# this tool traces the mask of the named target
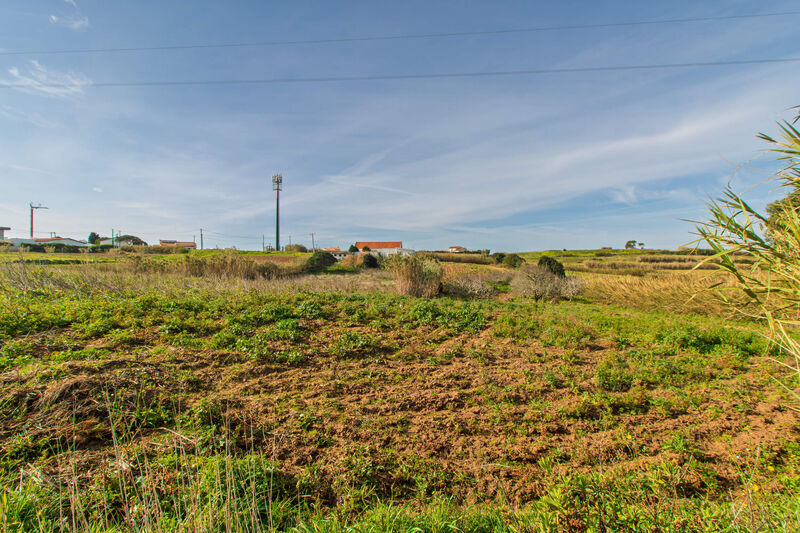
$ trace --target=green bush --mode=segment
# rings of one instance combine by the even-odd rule
[[[374,255],[370,254],[363,254],[362,264],[364,268],[378,268],[379,264],[378,260]]]
[[[555,275],[562,278],[565,277],[565,270],[563,264],[557,260],[551,257],[547,256],[542,256],[538,262],[538,266],[545,268]]]
[[[284,251],[288,252],[303,253],[307,253],[308,251],[307,247],[303,245],[299,244],[289,244],[284,247]]]
[[[497,252],[490,255],[490,257],[494,260],[496,264],[502,264],[506,256],[506,254],[501,252]]]
[[[507,254],[503,259],[503,264],[511,268],[517,268],[526,262],[523,258],[516,254]]]
[[[336,263],[336,259],[330,252],[324,251],[318,251],[311,255],[306,262],[306,269],[310,271],[317,271],[324,270],[328,267]]]

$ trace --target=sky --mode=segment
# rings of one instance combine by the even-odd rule
[[[776,121],[793,118],[791,107],[800,104],[800,63],[785,62],[675,68],[580,71],[586,68],[800,58],[800,14],[707,21],[496,33],[461,36],[331,42],[346,39],[594,25],[792,12],[800,9],[794,1],[556,2],[405,1],[191,2],[80,0],[4,0],[0,10],[0,226],[11,226],[10,237],[28,236],[30,201],[49,207],[35,212],[35,236],[87,237],[89,232],[134,234],[153,244],[160,239],[199,240],[202,227],[205,247],[260,248],[275,241],[275,198],[270,177],[281,172],[281,244],[302,243],[345,248],[355,241],[399,241],[413,249],[442,249],[454,245],[497,251],[622,247],[631,238],[654,248],[674,248],[694,241],[693,222],[707,218],[706,203],[729,183],[759,208],[782,194],[768,178],[777,165],[756,133],[777,133]],[[340,78],[546,70],[574,72],[461,77],[330,80]],[[136,83],[238,80],[320,80],[328,81],[143,86]],[[207,45],[322,40],[329,42],[217,47]],[[74,52],[78,50],[141,48],[134,51]]]

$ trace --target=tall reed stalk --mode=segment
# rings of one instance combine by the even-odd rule
[[[800,214],[792,202],[784,202],[776,206],[772,217],[758,212],[728,186],[721,197],[709,203],[710,220],[697,226],[700,237],[715,251],[714,255],[706,258],[706,262],[716,260],[720,269],[731,274],[735,280],[734,285],[716,287],[724,301],[733,302],[728,296],[730,289],[747,296],[748,309],[755,309],[755,317],[764,321],[769,325],[773,338],[791,358],[791,362],[777,361],[793,371],[795,378],[794,383],[785,387],[800,402],[798,387],[800,383],[800,343],[792,333],[800,324]],[[771,144],[771,149],[786,165],[771,177],[783,189],[793,192],[800,188],[800,132],[791,122],[785,121],[779,125],[781,132],[778,140],[761,133],[759,137]],[[737,254],[752,258],[752,264],[743,264],[735,261]],[[737,305],[737,309],[752,316],[754,312],[744,310],[743,306]]]

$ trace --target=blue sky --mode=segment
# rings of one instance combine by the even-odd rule
[[[796,11],[796,1],[650,2],[334,2],[194,1],[6,0],[0,6],[0,225],[12,227],[11,236],[28,235],[28,202],[42,202],[50,210],[37,212],[37,237],[56,233],[85,239],[91,230],[108,235],[113,228],[148,240],[197,238],[204,227],[206,245],[260,249],[262,234],[274,241],[274,198],[269,180],[274,171],[284,175],[281,209],[282,240],[310,244],[312,231],[319,246],[346,246],[356,240],[399,240],[416,249],[438,249],[453,245],[511,251],[618,246],[633,238],[653,247],[672,248],[692,240],[690,220],[704,219],[706,197],[717,195],[729,180],[759,206],[780,194],[763,181],[774,166],[755,133],[776,131],[775,121],[792,116],[786,109],[799,104],[800,63],[787,63],[661,70],[589,72],[527,76],[212,86],[94,87],[105,82],[298,78],[522,70],[800,57],[799,15],[704,22],[406,40],[107,53],[47,54],[49,50],[300,40],[475,31]]]

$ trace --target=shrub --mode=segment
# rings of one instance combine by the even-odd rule
[[[36,244],[24,244],[19,247],[21,251],[26,252],[31,252],[44,253],[45,251],[44,247],[40,245]]]
[[[432,297],[439,293],[443,274],[443,269],[437,260],[413,256],[404,256],[397,254],[386,259],[384,263],[386,269],[394,274],[396,278],[396,286],[399,293],[419,297]]]
[[[106,252],[112,248],[113,247],[109,244],[104,244],[106,245],[94,245],[90,247],[89,248],[89,253],[102,253]]]
[[[565,272],[563,264],[554,258],[547,256],[542,256],[538,262],[538,266],[545,268],[555,275],[562,278],[565,277]]]
[[[362,264],[364,268],[379,268],[379,261],[374,255],[370,254],[364,254],[360,256],[362,259]]]
[[[550,300],[562,298],[571,299],[580,295],[584,289],[584,283],[582,279],[573,277],[560,277],[552,273],[549,269],[536,265],[524,265],[512,280],[511,287],[514,291],[527,296],[531,296],[538,300]]]
[[[490,258],[494,259],[495,263],[500,264],[502,264],[506,254],[501,252],[497,252],[490,255]]]
[[[494,295],[494,291],[480,276],[470,275],[465,275],[458,277],[449,279],[444,282],[442,292],[449,295],[461,298],[488,298]]]
[[[307,253],[308,251],[307,247],[303,245],[299,244],[289,244],[284,247],[284,251],[289,252],[303,253]]]
[[[318,271],[323,270],[336,263],[336,259],[330,252],[324,251],[318,251],[311,255],[306,262],[306,269],[312,271]]]
[[[521,266],[525,262],[523,258],[516,254],[509,254],[504,257],[503,261],[503,265],[507,266],[511,268],[517,268]]]

